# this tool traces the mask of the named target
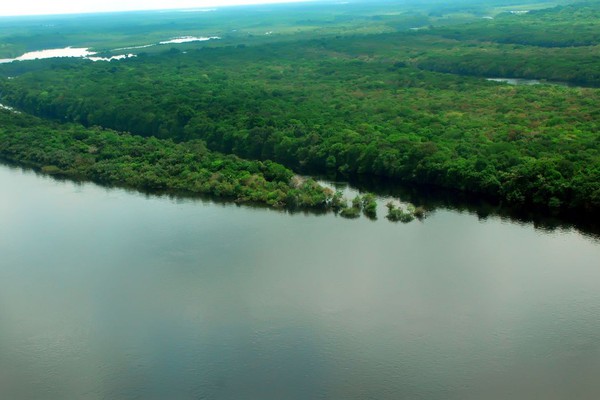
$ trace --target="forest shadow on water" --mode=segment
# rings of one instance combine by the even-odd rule
[[[430,186],[410,185],[390,179],[357,175],[344,177],[332,175],[315,175],[310,176],[321,183],[334,189],[343,191],[347,201],[351,202],[356,194],[373,193],[377,198],[380,214],[371,220],[385,220],[385,215],[381,213],[384,204],[395,200],[405,203],[409,203],[422,208],[426,211],[421,221],[438,210],[445,210],[476,215],[481,222],[491,218],[499,218],[515,224],[533,225],[535,229],[545,232],[553,232],[559,230],[574,230],[591,239],[600,242],[600,225],[595,219],[585,215],[571,214],[553,215],[533,208],[505,205],[498,201],[473,194]],[[114,185],[83,179],[78,179],[45,173],[38,168],[18,165],[6,160],[0,159],[0,165],[13,169],[25,171],[54,180],[79,184],[92,183],[108,189],[120,189],[130,193],[140,193],[148,197],[168,198],[174,200],[181,199],[197,201],[203,204],[228,205],[274,211],[284,214],[320,215],[333,214],[339,217],[340,213],[327,209],[303,208],[286,208],[270,207],[260,203],[239,203],[233,198],[224,198],[203,194],[169,190],[154,190],[135,188],[124,185]]]
[[[424,208],[428,214],[440,210],[447,210],[476,215],[479,220],[485,220],[489,218],[497,218],[519,224],[532,224],[536,229],[546,232],[575,229],[582,234],[597,241],[600,241],[600,224],[596,218],[576,213],[553,213],[532,207],[524,206],[507,205],[495,199],[466,192],[424,185],[413,185],[386,178],[360,175],[342,176],[318,176],[319,179],[331,182],[341,188],[348,185],[360,193],[369,192],[381,197],[396,199]]]

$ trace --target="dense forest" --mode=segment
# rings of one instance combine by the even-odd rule
[[[512,13],[503,13],[492,18],[458,27],[440,27],[435,29],[435,33],[442,36],[458,40],[476,40],[482,42],[493,42],[509,44],[531,45],[542,47],[572,47],[597,46],[600,42],[600,32],[597,26],[600,14],[597,2],[582,2],[574,4],[563,5],[552,8],[533,10],[520,14],[516,11]]]
[[[28,115],[0,108],[0,155],[5,160],[40,169],[44,173],[76,179],[91,180],[103,184],[123,186],[155,192],[165,191],[192,194],[205,194],[242,203],[249,203],[289,209],[326,210],[340,211],[342,217],[361,209],[363,204],[348,206],[340,194],[319,185],[312,180],[296,176],[288,169],[277,163],[244,160],[232,155],[227,156],[209,151],[202,141],[193,141],[177,144],[170,140],[142,137],[100,128],[85,128],[78,124],[64,124],[50,123]],[[371,211],[364,211],[374,216]]]
[[[306,200],[290,184],[291,171],[275,163],[300,172],[346,176],[381,176],[407,184],[430,185],[484,195],[510,204],[566,212],[598,213],[600,209],[600,90],[593,88],[552,85],[513,86],[476,77],[534,78],[591,86],[600,85],[600,3],[588,2],[521,13],[505,12],[463,24],[433,25],[411,30],[405,28],[390,32],[338,34],[341,25],[335,25],[334,34],[263,42],[247,37],[225,43],[176,46],[138,52],[138,56],[109,64],[75,59],[51,59],[0,65],[1,102],[40,117],[84,126],[67,125],[66,130],[80,129],[88,142],[63,141],[61,149],[77,160],[77,146],[98,147],[93,140],[119,138],[118,154],[108,182],[176,189],[189,188],[197,179],[200,193],[225,193],[231,197],[273,204],[328,204],[327,195],[312,187]],[[45,142],[38,137],[27,137],[23,128],[17,136],[4,136],[1,151],[14,160],[46,164],[30,154],[41,154],[51,150],[35,150]],[[125,168],[124,158],[145,155],[144,146],[163,149],[166,161]],[[51,163],[62,169],[97,180],[106,179],[96,169],[84,166],[89,154],[78,164]],[[157,166],[175,165],[190,172],[183,181],[166,181],[151,169]],[[209,177],[219,173],[215,159],[223,156],[234,180],[217,184]],[[261,190],[256,193],[231,191],[245,181],[258,174]],[[186,167],[189,148],[201,149],[207,161],[193,160],[195,167]],[[122,136],[106,128],[135,134]],[[221,155],[234,154],[253,162]],[[62,125],[54,125],[56,132],[63,132]]]

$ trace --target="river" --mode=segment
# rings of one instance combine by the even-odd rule
[[[156,196],[54,179],[0,164],[0,399],[393,399],[598,399],[600,390],[600,242],[573,229],[546,231],[493,216],[482,220],[470,213],[439,209],[423,221],[401,224],[366,219],[348,220],[332,215],[293,214],[201,200]]]

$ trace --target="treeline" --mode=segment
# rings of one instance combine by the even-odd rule
[[[50,123],[27,115],[0,109],[0,159],[38,168],[45,173],[150,191],[173,191],[192,194],[204,194],[242,203],[262,204],[273,207],[324,210],[337,208],[342,199],[338,198],[334,201],[335,193],[310,180],[299,179],[288,169],[276,163],[244,160],[231,155],[227,156],[208,151],[200,140],[177,144],[169,140],[161,140],[154,138],[144,138],[97,127],[85,128],[79,125]]]
[[[589,1],[574,4],[532,11],[522,14],[501,13],[492,19],[482,19],[478,22],[461,25],[436,27],[420,34],[421,39],[425,39],[432,43],[432,50],[410,55],[411,64],[424,69],[442,72],[491,77],[542,79],[568,82],[588,86],[600,86],[600,1]]]
[[[515,13],[505,12],[498,15],[491,19],[483,19],[479,22],[454,27],[450,26],[439,27],[433,30],[433,34],[461,41],[470,40],[508,44],[515,44],[550,47],[594,46],[600,42],[600,3],[596,0],[538,10],[533,10],[520,14],[517,8]]]
[[[516,46],[481,44],[467,46],[457,43],[448,45],[445,49],[427,53],[414,58],[410,64],[423,69],[439,72],[486,77],[520,78],[531,79],[544,79],[550,81],[566,82],[571,84],[594,87],[600,87],[600,46],[560,48],[549,48],[525,46]]]

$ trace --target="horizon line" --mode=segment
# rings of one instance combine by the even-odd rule
[[[4,14],[0,13],[0,18],[36,17],[69,16],[83,15],[104,14],[143,12],[160,12],[169,11],[192,12],[209,12],[216,11],[223,8],[231,8],[249,6],[274,5],[305,3],[335,3],[335,1],[319,0],[282,0],[266,1],[257,0],[250,3],[237,3],[221,4],[217,3],[194,7],[178,7],[156,8],[138,8],[110,10],[93,10],[87,11],[83,10],[70,12],[68,11],[32,13],[24,13]]]

